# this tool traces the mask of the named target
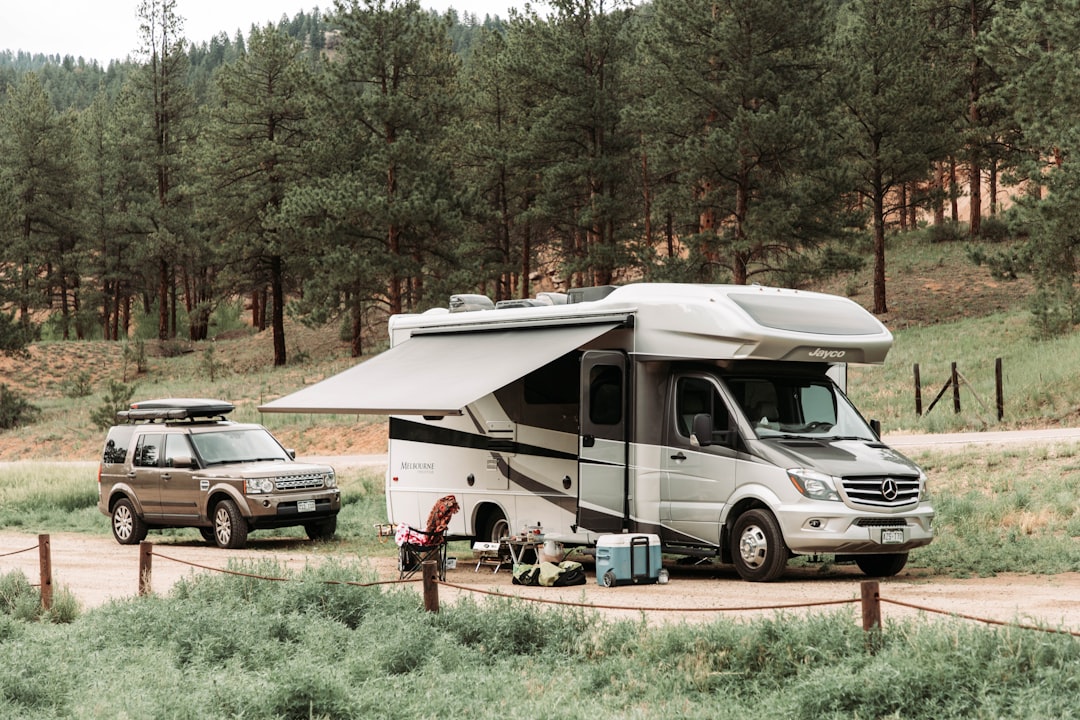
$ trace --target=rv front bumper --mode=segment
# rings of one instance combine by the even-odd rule
[[[839,514],[789,507],[778,513],[785,541],[791,551],[797,554],[830,553],[835,554],[899,553],[930,544],[934,535],[932,525],[934,514],[932,510],[898,515],[845,513]],[[831,508],[818,506],[817,510],[827,510]]]

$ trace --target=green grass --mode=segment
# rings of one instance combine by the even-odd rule
[[[1071,637],[1007,628],[988,628],[956,620],[890,622],[874,635],[863,634],[854,610],[815,614],[795,620],[779,617],[747,621],[726,620],[656,628],[642,622],[605,620],[582,610],[551,609],[514,600],[462,601],[435,614],[423,612],[413,590],[328,584],[343,580],[372,580],[364,567],[328,563],[291,575],[294,582],[268,583],[235,576],[201,575],[178,585],[171,597],[114,601],[63,625],[18,621],[0,611],[0,716],[25,718],[169,718],[198,720],[221,718],[345,719],[374,717],[401,720],[469,717],[485,719],[638,718],[932,718],[1074,717],[1080,644]],[[264,563],[246,567],[263,575],[290,576],[288,570]]]
[[[1008,429],[1018,427],[1047,427],[1075,423],[1080,405],[1080,376],[1066,359],[1080,354],[1080,333],[1047,340],[1032,339],[1029,312],[1023,309],[939,326],[907,329],[896,333],[894,345],[884,365],[852,367],[849,376],[849,395],[866,416],[881,419],[886,431],[937,432]],[[954,414],[951,387],[931,411],[928,407],[949,380],[953,361],[966,382],[961,382],[961,413]],[[1003,423],[996,422],[995,360],[1002,359],[1004,411]],[[915,414],[914,364],[919,365],[922,388],[923,417]]]

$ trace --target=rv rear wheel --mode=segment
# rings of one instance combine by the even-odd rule
[[[890,577],[899,573],[907,563],[908,553],[864,555],[855,556],[855,562],[864,574],[871,577]]]
[[[732,554],[732,561],[741,578],[748,581],[765,582],[775,580],[783,574],[788,558],[788,552],[777,521],[769,511],[762,509],[752,509],[739,516],[734,523],[732,535],[735,544]]]
[[[510,535],[510,529],[509,524],[505,516],[499,508],[495,507],[486,510],[479,525],[477,539],[486,542],[493,542],[497,543]]]

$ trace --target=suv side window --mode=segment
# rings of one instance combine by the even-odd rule
[[[140,467],[158,467],[161,453],[161,447],[163,439],[162,433],[150,433],[142,434],[139,438],[136,447],[133,464]]]
[[[104,450],[102,461],[105,464],[121,464],[125,462],[133,433],[133,427],[129,426],[115,426],[110,430]]]
[[[191,447],[186,435],[180,434],[169,434],[165,438],[164,466],[169,468],[174,467],[174,460],[178,457],[192,458],[192,452]]]

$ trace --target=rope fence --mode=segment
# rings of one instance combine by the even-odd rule
[[[423,607],[430,612],[440,612],[439,585],[459,591],[534,603],[609,611],[679,613],[710,613],[775,611],[861,603],[863,630],[869,632],[881,629],[881,607],[884,603],[928,613],[1006,627],[1080,637],[1080,631],[1044,627],[1030,624],[1003,621],[939,609],[880,596],[880,584],[869,579],[860,583],[860,598],[750,606],[675,607],[610,605],[548,598],[535,598],[438,580],[438,563],[434,560],[423,561],[421,578],[365,582],[341,580],[323,580],[321,584],[361,587],[423,583]],[[209,566],[155,552],[151,542],[140,543],[138,592],[141,597],[151,593],[153,557],[211,572],[272,582],[293,582],[292,578],[271,576]],[[36,545],[20,550],[0,554],[0,558],[39,550],[41,604],[47,611],[52,605],[52,569],[50,535],[43,534]]]

